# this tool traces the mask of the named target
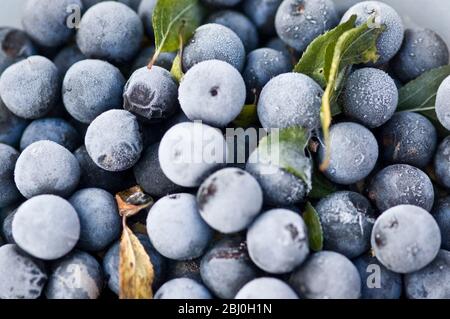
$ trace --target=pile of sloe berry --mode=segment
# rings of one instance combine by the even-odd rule
[[[184,76],[179,84],[170,70],[177,52],[160,54],[152,68],[146,67],[155,50],[152,17],[157,0],[29,0],[23,11],[23,30],[0,27],[0,298],[94,299],[119,293],[119,241],[122,225],[114,195],[137,184],[156,201],[154,205],[128,221],[145,225],[147,229],[134,228],[156,271],[153,286],[156,299],[232,299],[363,298],[367,299],[430,298],[450,298],[450,197],[450,137],[443,138],[434,122],[417,112],[397,112],[400,87],[428,71],[449,64],[449,48],[435,31],[420,28],[406,29],[397,11],[380,1],[363,1],[340,13],[332,0],[201,0],[207,16],[184,47],[181,60]],[[307,75],[291,72],[302,53],[315,38],[348,19],[355,14],[359,26],[372,16],[386,28],[377,40],[379,62],[354,67],[338,100],[343,112],[334,118],[330,131],[330,162],[323,174],[335,191],[317,200],[307,196],[311,188],[297,175],[270,162],[259,162],[252,153],[247,163],[229,162],[225,128],[231,127],[245,105],[257,102],[258,129],[283,129],[301,125],[318,139],[309,157],[316,167],[327,158],[320,134],[320,112],[323,88]],[[309,200],[316,209],[323,233],[323,250],[317,252],[310,246],[308,226],[301,213]],[[435,116],[450,131],[450,76],[442,83],[437,94]],[[82,18],[75,29],[66,24],[71,6],[81,7]],[[295,157],[300,153],[294,146],[281,155]],[[204,149],[213,145],[213,152]]]

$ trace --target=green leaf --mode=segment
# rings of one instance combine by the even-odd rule
[[[405,111],[418,112],[425,116],[434,124],[440,136],[444,137],[448,135],[448,132],[439,121],[435,112],[435,104],[437,92],[441,84],[450,74],[450,65],[446,65],[429,71],[423,74],[416,79],[408,83],[399,90],[399,103],[397,111]]]
[[[312,178],[312,189],[310,193],[308,195],[309,198],[318,200],[323,198],[337,191],[338,190],[337,186],[330,181],[319,171],[315,169]]]
[[[438,89],[441,84],[450,74],[450,64],[442,67],[431,70],[423,74],[416,79],[403,86],[399,91],[399,103],[397,111],[424,111],[433,109],[435,104],[436,96]]]
[[[172,52],[178,50],[181,41],[185,42],[189,40],[196,28],[200,25],[202,18],[202,9],[199,3],[199,0],[158,0],[154,10],[152,20],[155,38],[156,53],[165,52]]]
[[[180,53],[178,53],[173,62],[171,69],[171,73],[174,78],[179,82],[181,82],[181,80],[184,76],[184,73],[182,67],[182,61]]]
[[[305,149],[308,143],[310,136],[307,129],[304,128],[299,126],[293,126],[295,127],[291,127],[277,130],[275,134],[277,134],[281,143],[291,144],[303,150]]]
[[[308,193],[312,187],[312,162],[310,158],[306,157],[305,150],[311,134],[305,128],[297,127],[299,126],[276,130],[269,135],[262,138],[258,147],[258,156],[266,162],[270,162],[271,165],[275,165],[280,168],[302,180],[306,184]]]
[[[329,161],[329,130],[332,118],[332,107],[336,102],[345,80],[352,65],[364,63],[375,62],[378,60],[377,47],[376,48],[377,39],[385,28],[374,22],[374,17],[371,17],[367,22],[361,25],[343,33],[339,38],[334,49],[331,66],[325,65],[324,73],[327,79],[327,84],[322,101],[321,114],[321,118],[324,140],[326,147],[326,154],[324,162],[321,165],[321,170],[327,169]]]
[[[356,16],[353,16],[346,22],[318,37],[309,45],[294,69],[294,72],[306,74],[312,78],[324,88],[326,87],[328,80],[325,73],[325,69],[329,70],[332,60],[335,47],[339,38],[346,32],[350,30],[355,26]]]
[[[241,112],[237,118],[233,121],[233,125],[237,127],[241,127],[246,128],[258,123],[257,106],[254,104],[247,104],[249,105],[244,105],[244,106]]]
[[[310,249],[316,252],[323,250],[323,232],[319,216],[317,212],[310,202],[308,202],[305,207],[305,210],[303,214],[303,218],[307,226],[309,238],[309,243]]]

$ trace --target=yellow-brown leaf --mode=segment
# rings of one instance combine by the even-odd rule
[[[154,273],[153,266],[150,259],[140,241],[125,224],[120,244],[119,280],[120,286],[120,299],[152,299],[153,297],[152,285],[154,278]]]

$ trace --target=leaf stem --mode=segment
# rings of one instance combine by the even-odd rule
[[[330,163],[331,153],[330,146],[330,142],[329,129],[331,125],[331,109],[328,100],[325,100],[325,99],[329,99],[329,98],[330,93],[328,89],[324,96],[324,100],[325,101],[322,108],[321,113],[322,124],[323,130],[323,135],[325,147],[325,156],[321,164],[320,165],[320,171],[324,172],[328,167]]]
[[[122,223],[123,229],[126,229],[127,225],[127,217],[128,216],[124,215],[122,217]]]
[[[153,66],[161,53],[161,49],[160,48],[156,50],[152,58],[149,63],[148,62],[147,68],[150,70]]]
[[[181,72],[183,72],[183,58],[184,44],[183,33],[182,31],[184,27],[184,25],[183,24],[180,28],[179,37],[179,50],[180,62],[179,64]],[[181,82],[181,79],[180,80]]]

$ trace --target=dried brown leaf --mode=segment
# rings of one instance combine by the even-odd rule
[[[153,198],[145,193],[140,186],[136,186],[116,194],[116,199],[119,210],[119,213],[121,216],[130,217],[136,214],[142,210],[151,206],[154,202]]]
[[[120,261],[119,265],[120,299],[152,299],[153,297],[152,285],[154,278],[154,271],[153,266],[149,257],[139,240],[125,224],[120,244]]]

